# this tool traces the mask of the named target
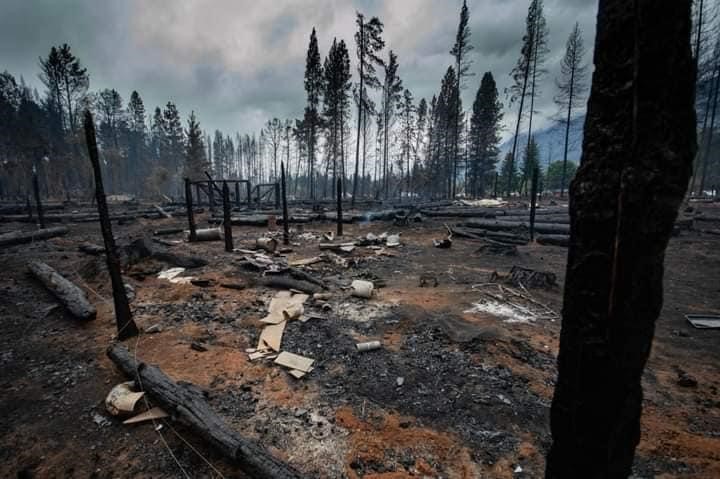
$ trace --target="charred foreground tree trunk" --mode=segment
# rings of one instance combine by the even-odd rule
[[[600,0],[599,6],[592,90],[588,105],[581,165],[571,187],[570,211],[571,227],[558,366],[559,372],[551,413],[553,443],[547,457],[547,478],[624,478],[631,474],[634,452],[640,438],[640,419],[642,398],[641,377],[650,352],[655,322],[661,309],[664,253],[690,176],[695,149],[694,72],[690,46],[690,0]]]

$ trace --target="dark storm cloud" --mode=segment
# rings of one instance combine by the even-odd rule
[[[117,88],[126,100],[133,89],[140,91],[148,111],[171,100],[177,103],[183,116],[195,109],[204,128],[236,132],[257,131],[269,117],[300,118],[304,104],[303,75],[308,36],[313,26],[317,28],[322,56],[326,54],[333,37],[343,38],[349,44],[354,68],[354,11],[379,16],[385,24],[386,45],[398,54],[403,83],[417,98],[429,98],[439,89],[441,77],[452,62],[449,51],[453,44],[461,2],[432,0],[366,0],[353,2],[334,0],[278,0],[271,2],[228,0],[167,0],[114,2],[107,0],[4,0],[0,5],[0,70],[6,69],[42,90],[38,80],[38,57],[46,55],[52,45],[68,42],[91,73],[91,89]],[[474,76],[468,80],[462,103],[469,108],[483,72],[492,70],[501,92],[509,84],[509,73],[517,60],[529,0],[470,0]],[[545,10],[550,32],[550,52],[546,66],[548,71],[537,106],[540,126],[553,112],[554,79],[566,39],[576,20],[581,24],[589,51],[593,43],[596,0],[545,0]],[[512,112],[506,112],[506,123],[511,123]]]

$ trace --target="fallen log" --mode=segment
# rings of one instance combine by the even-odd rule
[[[461,224],[461,226],[472,228],[484,229],[494,231],[511,231],[521,229],[529,229],[529,222],[515,222],[491,220],[470,220]],[[565,224],[547,223],[535,223],[535,232],[542,234],[555,234],[568,235],[570,231],[570,226]]]
[[[193,256],[185,256],[179,255],[155,248],[150,241],[144,238],[139,238],[123,248],[124,253],[126,258],[125,262],[129,264],[133,264],[145,258],[151,258],[177,266],[191,269],[207,265],[207,261],[201,258]]]
[[[124,374],[131,378],[171,416],[176,417],[189,425],[191,429],[236,464],[250,477],[262,479],[298,479],[303,477],[298,471],[273,456],[256,442],[246,439],[226,424],[209,405],[203,392],[195,385],[183,382],[175,382],[156,366],[147,364],[137,360],[123,345],[113,345],[107,351],[107,355]]]
[[[537,218],[541,219],[543,223],[564,224],[570,224],[570,220],[569,215],[561,215],[554,214],[550,215],[542,215]],[[496,218],[502,221],[520,222],[524,222],[529,221],[529,214],[525,215],[521,215],[503,216]]]
[[[263,227],[268,226],[269,222],[269,216],[265,215],[250,215],[246,216],[237,216],[231,217],[230,221],[231,225],[236,226],[256,226]],[[215,218],[211,218],[207,221],[211,224],[221,224],[224,220],[220,217]]]
[[[30,243],[35,241],[42,240],[64,235],[68,233],[68,227],[53,227],[38,230],[26,231],[17,231],[0,235],[0,247],[9,246],[19,244]]]
[[[44,263],[40,262],[32,262],[27,265],[30,273],[44,285],[60,302],[72,315],[81,320],[92,320],[96,318],[96,309],[88,300],[83,290],[76,285],[65,278],[51,267]]]
[[[443,209],[421,209],[420,213],[429,217],[456,217],[479,218],[492,218],[496,217],[497,210],[490,208],[485,208],[465,207],[467,208]]]
[[[298,280],[282,276],[271,275],[260,279],[259,283],[265,286],[270,287],[284,289],[294,289],[309,294],[319,293],[321,289],[319,286],[306,281]]]
[[[537,243],[543,245],[549,245],[565,247],[569,247],[569,235],[538,235],[536,238]]]
[[[168,235],[169,235],[181,233],[185,230],[182,228],[168,228],[164,229],[161,229],[155,230],[153,234],[157,236]]]
[[[493,231],[478,229],[469,230],[457,227],[447,227],[449,232],[454,236],[470,239],[479,240],[485,240],[490,239],[508,244],[523,245],[527,244],[529,240],[525,237],[526,236],[499,231]]]
[[[105,253],[105,248],[102,246],[90,243],[83,243],[78,246],[78,250],[84,253],[97,256],[98,255]]]

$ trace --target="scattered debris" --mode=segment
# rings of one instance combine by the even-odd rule
[[[400,235],[398,234],[391,234],[393,235],[388,235],[386,241],[386,246],[391,247],[395,247],[400,246],[401,242],[400,241]]]
[[[557,285],[555,274],[550,272],[543,272],[537,271],[527,268],[517,266],[513,266],[507,275],[496,272],[492,272],[489,282],[496,283],[500,282],[516,286],[550,288]]]
[[[180,276],[185,270],[185,268],[179,267],[166,269],[160,272],[157,277],[160,279],[165,279],[172,283],[177,284],[186,284],[191,283],[194,277],[186,277]]]
[[[490,300],[482,299],[479,303],[474,303],[471,309],[464,311],[466,313],[485,313],[497,317],[502,318],[509,323],[528,323],[536,320],[537,316],[527,309],[514,304],[501,302],[494,300]]]
[[[446,249],[451,248],[452,244],[452,240],[450,235],[448,235],[448,237],[444,239],[440,240],[433,239],[433,245],[435,248]]]
[[[256,247],[270,253],[274,253],[277,248],[278,244],[277,240],[273,238],[265,237],[261,237],[256,240]]]
[[[258,350],[269,349],[279,352],[283,333],[286,325],[286,321],[283,321],[277,324],[273,324],[265,326],[260,335],[257,348]]]
[[[194,341],[192,341],[190,347],[194,350],[200,352],[205,352],[208,350],[206,346],[201,343]]]
[[[309,296],[305,294],[297,294],[293,295],[290,291],[280,291],[272,299],[268,307],[268,315],[260,321],[269,324],[278,324],[283,321],[295,319],[299,318],[303,313],[303,303],[307,300]]]
[[[306,373],[312,370],[313,359],[307,358],[290,352],[282,351],[277,357],[274,362],[279,365],[286,367],[292,370],[300,371]]]
[[[439,283],[436,274],[427,272],[423,273],[419,276],[419,287],[423,287],[427,286],[432,281],[433,287],[437,287]]]
[[[124,420],[123,423],[124,425],[132,424],[159,419],[165,418],[170,416],[162,408],[158,407],[154,407],[131,418]]]
[[[370,281],[358,280],[354,280],[351,284],[352,291],[352,295],[357,297],[364,298],[368,299],[372,297],[373,292],[374,288],[374,284]]]
[[[208,287],[214,284],[214,281],[210,279],[206,279],[194,278],[190,280],[191,284],[198,287]]]
[[[381,348],[381,342],[377,340],[372,341],[359,343],[356,344],[356,347],[359,352],[364,352],[379,349]]]
[[[118,384],[112,388],[105,400],[105,406],[107,411],[114,416],[131,414],[133,412],[138,401],[144,396],[145,392],[136,392],[132,390],[135,386],[134,380]]]
[[[716,329],[720,328],[720,315],[709,315],[687,314],[685,316],[688,322],[694,327],[698,329]]]
[[[325,258],[317,256],[315,257],[301,259],[288,262],[289,266],[306,266],[322,262],[326,259]]]
[[[148,334],[152,334],[159,333],[163,331],[161,324],[157,323],[155,324],[150,326],[143,331]]]

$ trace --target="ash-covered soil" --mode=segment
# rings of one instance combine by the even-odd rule
[[[432,240],[445,238],[444,220],[429,220],[403,227],[380,221],[345,226],[346,239],[385,232],[401,234],[402,246],[381,250],[359,246],[342,261],[329,260],[300,268],[328,285],[329,300],[308,300],[304,310],[319,317],[287,323],[281,349],[315,359],[314,370],[298,381],[270,360],[249,361],[245,348],[255,348],[273,290],[256,284],[260,274],[243,267],[243,253],[224,253],[222,241],[159,247],[177,254],[199,256],[209,263],[184,273],[210,281],[209,287],[174,283],[155,277],[168,264],[148,258],[126,268],[125,277],[133,292],[132,308],[139,328],[157,330],[124,342],[141,360],[158,365],[174,379],[191,382],[208,391],[210,403],[231,426],[312,477],[339,478],[474,477],[541,477],[550,440],[549,421],[560,321],[547,314],[532,322],[514,322],[474,307],[478,302],[503,300],[520,306],[560,312],[566,249],[547,246],[521,246],[516,257],[477,252],[481,243],[455,238],[451,249],[433,249]],[[81,242],[103,243],[97,224],[72,224],[69,236],[0,250],[4,274],[0,284],[0,411],[0,477],[243,477],[240,471],[174,420],[126,426],[106,413],[103,402],[112,386],[124,380],[104,354],[114,338],[111,291],[103,260],[77,251]],[[672,239],[666,259],[665,302],[644,382],[643,436],[636,459],[635,477],[720,477],[720,330],[694,330],[684,319],[686,313],[720,313],[720,237],[689,230]],[[77,323],[26,272],[27,261],[43,260],[84,288],[99,312],[95,322]],[[492,271],[507,273],[513,265],[557,274],[556,288],[529,290],[533,305],[489,284]],[[186,226],[182,219],[140,220],[112,226],[121,246],[161,228]],[[308,224],[285,257],[295,260],[319,255],[320,234],[335,228],[329,224]],[[383,285],[370,300],[351,297],[348,287],[353,279],[371,279]],[[267,228],[233,227],[237,245],[267,233]],[[381,340],[378,351],[357,352],[356,342]],[[693,376],[698,386],[688,388],[677,383],[682,374]],[[246,284],[243,290],[220,288],[222,281]],[[0,233],[30,226],[0,223]],[[191,348],[192,343],[203,345],[205,352]],[[420,279],[432,279],[423,288]]]

